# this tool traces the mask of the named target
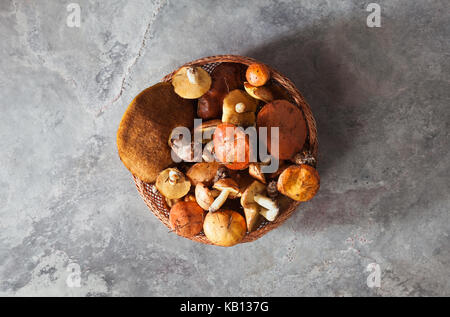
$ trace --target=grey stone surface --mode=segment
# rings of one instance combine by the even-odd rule
[[[211,295],[306,296],[407,296],[450,295],[450,174],[450,126],[450,25],[448,1],[377,1],[381,6],[381,28],[367,28],[366,23],[368,1],[205,1],[97,1],[77,0],[81,7],[81,28],[66,27],[67,1],[0,1],[0,114],[0,296],[58,296]],[[150,213],[136,191],[130,175],[118,159],[115,141],[116,128],[127,105],[139,91],[155,83],[181,63],[204,56],[226,53],[247,55],[269,63],[292,79],[308,100],[316,117],[319,129],[321,190],[311,202],[304,203],[284,225],[255,242],[226,249],[198,244],[172,234]],[[366,284],[369,263],[378,263],[381,269],[381,288],[369,288]],[[81,287],[70,288],[66,283],[69,263],[77,263],[81,270]]]

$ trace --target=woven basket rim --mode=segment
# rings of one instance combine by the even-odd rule
[[[316,123],[310,107],[300,92],[290,80],[271,66],[249,57],[237,55],[216,55],[201,58],[182,65],[162,79],[163,83],[171,80],[173,76],[180,68],[188,66],[204,66],[210,64],[217,64],[226,62],[243,64],[248,66],[253,63],[261,63],[268,67],[271,73],[271,79],[275,81],[287,91],[295,104],[301,109],[304,115],[308,130],[307,141],[308,149],[317,161],[318,157],[318,144]],[[133,175],[134,182],[141,197],[152,212],[165,226],[171,230],[170,223],[168,217],[168,207],[164,206],[165,210],[161,211],[161,203],[158,204],[158,199],[164,201],[164,199],[152,184],[146,184]],[[268,222],[263,226],[252,232],[246,234],[241,243],[250,242],[256,240],[272,230],[278,227],[288,219],[300,204],[300,202],[291,200],[287,208],[281,211],[280,215],[272,222]],[[194,241],[206,244],[212,244],[202,232],[201,234],[187,238]]]

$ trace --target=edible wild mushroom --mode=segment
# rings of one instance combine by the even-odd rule
[[[223,101],[223,109],[222,122],[233,124],[237,126],[241,126],[245,127],[254,125],[256,116],[255,112],[257,108],[257,104],[256,100],[251,97],[243,90],[236,89],[227,94]]]
[[[256,211],[269,221],[274,221],[279,213],[279,208],[275,200],[273,200],[265,195],[266,193],[266,187],[261,183],[255,180],[245,191],[242,195],[241,200],[241,204],[243,207],[246,214],[247,222],[249,229],[253,229],[256,223],[255,215],[255,211]]]
[[[261,63],[253,63],[247,68],[246,75],[247,82],[248,82],[252,85],[257,87],[262,86],[267,83],[267,82],[270,78],[270,72],[269,68],[265,65]]]
[[[202,183],[198,183],[195,188],[195,198],[199,206],[205,210],[208,210],[214,201],[217,196],[219,195],[219,191],[215,190],[210,190],[206,185]]]
[[[264,174],[262,171],[261,167],[261,163],[250,163],[249,166],[249,174],[254,178],[265,184],[266,184],[266,179]]]
[[[215,155],[218,161],[226,165],[227,168],[234,170],[240,170],[248,167],[250,159],[250,144],[248,135],[244,132],[242,128],[236,127],[235,125],[227,123],[223,123],[218,125],[214,133],[213,139]]]
[[[267,148],[272,156],[282,160],[291,159],[294,155],[296,153],[301,150],[305,142],[307,133],[307,126],[302,111],[296,106],[285,100],[276,100],[265,105],[258,114],[257,119],[257,124],[258,128],[265,127],[267,128],[267,140],[261,140],[267,144]],[[272,140],[271,133],[271,127],[278,128],[279,137],[278,140]],[[278,145],[278,155],[276,150]]]
[[[221,179],[214,184],[213,188],[218,190],[221,192],[210,206],[208,210],[211,212],[215,212],[216,211],[224,204],[228,197],[230,199],[237,198],[239,194],[239,189],[238,185],[235,181],[230,178],[223,178],[225,179]]]
[[[206,185],[212,185],[215,176],[220,166],[218,162],[199,162],[190,167],[186,174],[187,178],[190,180],[192,185],[195,186],[199,183],[203,183]]]
[[[165,197],[169,199],[176,199],[180,198],[184,196],[189,192],[191,185],[190,181],[176,168],[169,168],[162,171],[157,177],[155,185],[159,192]]]
[[[293,165],[284,170],[281,174],[278,180],[277,185],[278,191],[284,195],[294,200],[299,201],[307,201],[313,198],[319,189],[320,185],[320,178],[318,173],[316,169],[311,166],[304,164],[299,165]]]
[[[200,67],[189,66],[187,67],[183,67],[175,73],[172,79],[172,83],[175,92],[181,97],[187,99],[196,99],[200,97],[210,89],[211,83],[211,77],[205,70]]]
[[[268,87],[264,86],[258,87],[254,86],[247,82],[245,82],[244,85],[245,91],[252,97],[256,99],[261,100],[267,103],[273,101],[274,99],[273,93],[271,91]]]

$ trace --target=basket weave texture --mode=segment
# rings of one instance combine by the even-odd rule
[[[269,69],[271,73],[271,80],[285,89],[291,99],[290,101],[301,109],[304,115],[307,124],[308,132],[307,138],[304,149],[309,150],[317,162],[318,146],[316,123],[309,105],[305,100],[302,95],[290,80],[268,65],[266,65]],[[153,184],[145,183],[133,176],[138,191],[145,203],[157,218],[170,229],[169,216],[169,209],[164,199]],[[192,66],[200,66],[207,71],[211,73],[218,64],[226,62],[240,63],[248,66],[253,63],[262,63],[254,59],[247,57],[235,55],[217,55],[194,60],[179,67]],[[246,234],[241,243],[251,242],[259,238],[270,231],[276,228],[289,218],[296,209],[300,203],[292,200],[288,205],[273,222],[264,221],[257,230]],[[189,239],[206,244],[212,244],[203,233],[203,232]],[[172,77],[179,70],[177,69],[163,78],[162,81],[166,82],[171,81]]]

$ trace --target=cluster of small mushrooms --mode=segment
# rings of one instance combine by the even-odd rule
[[[200,67],[184,67],[174,74],[171,83],[176,94],[184,99],[197,99],[197,116],[205,121],[192,132],[202,132],[201,157],[200,162],[194,154],[194,142],[184,142],[180,136],[170,135],[168,143],[173,152],[180,158],[181,163],[161,171],[156,179],[155,187],[164,197],[170,211],[169,218],[173,230],[181,236],[192,237],[203,232],[214,245],[229,246],[239,243],[247,233],[256,230],[265,221],[274,222],[282,211],[281,204],[282,200],[307,201],[315,195],[319,188],[319,176],[315,168],[315,158],[304,148],[307,134],[306,122],[300,109],[288,101],[289,97],[281,87],[270,81],[270,71],[264,64],[254,63],[247,68],[243,65],[235,63],[222,63],[215,68],[211,75]],[[266,142],[269,153],[273,156],[271,149],[270,127],[279,127],[279,142],[276,155],[280,162],[278,170],[272,173],[263,173],[261,168],[271,161],[250,162],[249,155],[251,145],[242,129],[251,126],[269,128]],[[227,128],[235,132],[231,138],[226,134]],[[244,147],[236,147],[237,141],[243,141]]]

